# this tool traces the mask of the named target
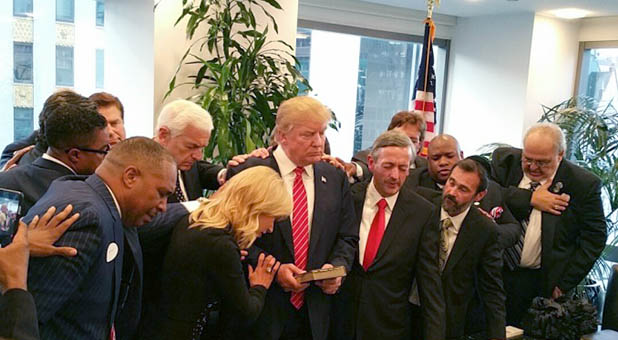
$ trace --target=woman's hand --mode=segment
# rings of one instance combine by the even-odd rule
[[[255,271],[251,265],[248,265],[248,275],[250,286],[253,287],[257,285],[261,285],[267,289],[269,288],[279,268],[280,264],[274,257],[270,255],[265,257],[264,253],[261,253],[258,258],[258,262]]]

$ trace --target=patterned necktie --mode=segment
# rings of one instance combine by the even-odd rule
[[[179,172],[178,171],[176,187],[174,192],[176,199],[177,197],[178,202],[185,202],[186,200],[181,187],[180,180],[181,173]]]
[[[307,262],[308,244],[309,240],[308,225],[308,210],[306,190],[303,183],[302,176],[304,169],[298,166],[294,171],[295,175],[293,186],[293,202],[292,225],[292,232],[294,251],[294,263],[300,270],[305,270]],[[296,309],[300,309],[304,303],[304,291],[299,292],[292,292],[290,301]]]
[[[373,262],[377,254],[378,250],[380,244],[384,233],[385,225],[385,208],[387,204],[386,200],[383,198],[377,202],[378,210],[373,220],[368,236],[365,250],[363,260],[363,267],[366,272]]]
[[[450,218],[446,218],[442,223],[441,228],[440,246],[439,259],[440,273],[444,270],[447,261],[448,255],[448,229],[454,226]]]
[[[515,268],[519,267],[521,260],[521,255],[525,238],[526,231],[529,221],[530,215],[526,219],[522,220],[520,224],[521,228],[521,232],[520,237],[517,243],[513,247],[505,249],[504,254],[504,261],[507,266],[510,270],[514,270]],[[540,182],[531,182],[529,189],[533,192],[540,186]]]

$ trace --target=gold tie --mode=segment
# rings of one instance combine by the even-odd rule
[[[453,224],[450,218],[446,218],[446,219],[442,221],[441,229],[440,248],[439,259],[440,271],[441,273],[444,269],[448,256],[447,257],[448,251],[448,229],[452,227]]]

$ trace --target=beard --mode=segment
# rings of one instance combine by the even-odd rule
[[[451,216],[455,216],[459,214],[465,210],[471,203],[472,202],[467,202],[459,203],[453,195],[449,195],[447,194],[443,196],[442,204],[442,208]]]

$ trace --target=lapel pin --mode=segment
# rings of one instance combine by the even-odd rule
[[[551,192],[556,194],[560,193],[563,188],[563,183],[559,181],[555,183],[550,190]]]
[[[328,182],[327,181],[325,177],[323,176],[321,176],[321,181],[324,183]]]
[[[111,242],[108,247],[107,249],[106,258],[106,262],[108,262],[108,263],[112,261],[117,257],[119,249],[117,244],[113,242]]]

